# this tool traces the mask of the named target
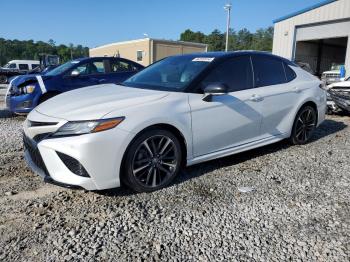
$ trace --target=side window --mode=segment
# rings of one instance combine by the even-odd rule
[[[286,77],[285,75],[283,62],[277,58],[267,56],[263,55],[257,55],[253,56],[252,55],[255,80],[256,87],[259,87],[272,85],[281,84],[286,82]]]
[[[123,61],[113,59],[112,61],[111,59],[111,72],[125,72],[136,71],[138,70],[136,66],[135,66],[131,63],[130,63]]]
[[[89,74],[103,74],[105,73],[105,69],[103,61],[96,61],[92,63],[91,62],[90,67]]]
[[[226,84],[229,88],[229,92],[232,92],[249,89],[253,87],[253,79],[252,72],[251,61],[249,56],[243,56],[239,57],[232,58],[220,64],[211,71],[205,78],[202,82],[202,87],[206,86],[213,83],[221,83]]]
[[[40,66],[38,65],[40,64],[33,64],[31,65],[32,69],[34,69]]]
[[[19,64],[19,70],[29,70],[29,65],[27,64]]]
[[[142,61],[143,59],[143,51],[142,50],[138,50],[137,53],[137,61]]]
[[[75,68],[74,70],[77,70],[80,74],[81,75],[88,75],[89,73],[89,63],[84,63],[86,64],[82,64]]]
[[[14,69],[18,68],[15,66],[17,65],[13,63],[11,64],[10,64],[8,68]]]
[[[287,82],[290,82],[296,78],[296,74],[292,68],[285,63],[284,64],[285,71]]]

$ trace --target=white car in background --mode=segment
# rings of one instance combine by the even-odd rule
[[[123,183],[138,192],[149,192],[169,185],[178,174],[182,166],[188,166],[259,147],[289,138],[293,144],[304,144],[309,141],[315,129],[325,119],[326,103],[326,93],[321,87],[321,81],[288,60],[261,52],[245,51],[228,53],[220,52],[183,55],[166,58],[152,65],[130,78],[121,85],[108,84],[89,87],[64,93],[40,105],[29,114],[24,124],[25,157],[30,167],[47,181],[63,185],[83,187],[88,190],[97,190],[118,187]]]

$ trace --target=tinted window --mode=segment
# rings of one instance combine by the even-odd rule
[[[28,64],[19,64],[19,69],[22,70],[29,70],[29,68]]]
[[[284,83],[286,82],[285,72],[284,71],[283,62],[277,58],[261,55],[256,55],[251,58],[253,58],[253,62],[255,81],[255,85],[258,87],[273,85]]]
[[[287,82],[289,82],[295,79],[296,77],[296,73],[286,64],[284,64],[285,71]]]
[[[238,57],[230,59],[220,64],[210,72],[208,76],[202,81],[202,88],[210,84],[215,83],[221,83],[226,84],[229,88],[229,92],[239,91],[242,90],[249,89],[253,87],[253,82],[251,62],[249,56],[241,56],[243,57]]]
[[[31,67],[32,65],[32,69],[34,69],[40,66],[38,65],[40,64],[32,64]]]
[[[15,69],[16,68],[16,64],[9,64],[8,68]]]
[[[117,60],[112,60],[111,63],[111,72],[125,72],[136,71],[138,70],[136,66],[135,66],[131,63],[123,61]]]

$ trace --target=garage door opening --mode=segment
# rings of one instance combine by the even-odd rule
[[[333,38],[314,40],[303,41],[299,41],[296,43],[295,56],[295,61],[300,63],[304,63],[311,68],[311,71],[316,75],[320,77],[324,71],[329,71],[332,69],[339,69],[340,65],[345,65],[348,37],[342,37],[340,38]]]

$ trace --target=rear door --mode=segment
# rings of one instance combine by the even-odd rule
[[[254,72],[255,90],[255,94],[261,101],[257,104],[262,115],[261,133],[263,137],[269,137],[285,133],[290,120],[287,116],[295,107],[301,91],[298,86],[298,85],[294,80],[296,76],[294,72],[284,60],[269,55],[259,54],[254,54],[252,58]]]
[[[228,94],[213,97],[211,102],[203,101],[203,93],[193,94],[189,94],[189,103],[191,108],[192,120],[193,145],[194,155],[196,157],[230,148],[251,142],[259,139],[259,133],[261,121],[261,115],[258,109],[258,102],[253,101],[255,92],[253,86],[252,66],[250,56],[243,56],[230,58],[215,67],[203,80],[198,89],[202,89],[210,84],[217,83],[225,84],[230,89]]]
[[[122,82],[124,81],[142,69],[143,67],[137,64],[127,60],[119,58],[111,58],[113,59],[109,59],[109,72],[106,77],[108,82],[117,84]]]

